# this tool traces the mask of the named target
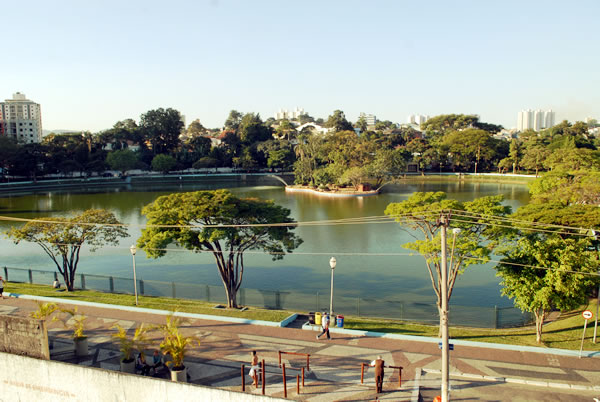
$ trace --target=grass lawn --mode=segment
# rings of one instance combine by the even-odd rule
[[[581,342],[584,320],[580,312],[586,309],[591,310],[595,316],[596,308],[596,299],[590,301],[589,305],[568,313],[564,313],[555,321],[545,324],[542,335],[542,344],[536,344],[535,326],[521,328],[501,329],[482,329],[462,327],[450,327],[450,338],[483,342],[531,346],[537,346],[575,350],[579,350]],[[346,315],[344,324],[346,328],[421,336],[429,336],[436,337],[438,333],[438,327],[395,321],[388,321],[364,319]],[[597,344],[592,343],[594,326],[594,319],[588,321],[588,325],[584,342],[584,350],[600,351],[600,328],[597,336]]]
[[[461,327],[450,327],[450,338],[486,342],[519,345],[548,347],[575,350],[579,350],[584,320],[580,313],[586,309],[596,312],[596,298],[589,303],[578,310],[562,314],[558,319],[545,325],[542,337],[543,344],[537,344],[535,340],[535,327],[507,329],[484,329]],[[196,300],[139,296],[139,307],[157,309],[242,318],[278,322],[288,317],[293,312],[278,310],[269,310],[250,307],[245,311],[221,309],[214,309],[215,304]],[[68,300],[76,300],[117,305],[132,306],[136,303],[133,295],[106,293],[88,290],[82,290],[71,292],[58,292],[50,286],[8,282],[5,286],[5,292],[51,297]],[[364,318],[347,315],[344,322],[344,328],[378,332],[437,337],[439,327],[399,321]],[[593,344],[594,319],[588,321],[584,350],[600,351],[600,342]]]
[[[162,297],[137,296],[139,307],[202,314],[237,317],[242,318],[278,322],[284,320],[292,313],[288,311],[260,309],[251,307],[244,311],[238,310],[218,309],[214,308],[215,303],[186,299],[177,299]],[[7,292],[50,297],[67,300],[74,300],[116,305],[135,306],[135,297],[132,295],[107,293],[89,290],[77,290],[73,292],[58,291],[47,285],[6,282],[4,291]]]

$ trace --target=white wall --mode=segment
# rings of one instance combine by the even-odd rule
[[[248,393],[234,392],[215,388],[179,383],[137,375],[125,374],[118,372],[53,361],[40,360],[32,358],[4,353],[0,353],[0,378],[1,400],[28,401],[125,401],[129,402],[168,401],[180,402],[185,401],[277,401],[282,399]]]

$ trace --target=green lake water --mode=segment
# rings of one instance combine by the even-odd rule
[[[259,253],[246,253],[243,287],[248,288],[312,294],[319,292],[325,300],[329,292],[331,270],[328,261],[332,255],[338,260],[335,272],[335,295],[351,298],[374,298],[378,300],[397,300],[431,304],[435,299],[423,258],[401,246],[414,239],[396,223],[374,223],[357,225],[308,226],[297,227],[296,232],[305,242],[282,260],[272,261],[269,256]],[[128,247],[135,242],[146,219],[141,214],[142,207],[161,195],[173,192],[219,188],[214,184],[175,184],[156,187],[127,186],[82,190],[56,191],[44,191],[23,195],[4,196],[0,198],[0,215],[21,218],[49,216],[69,216],[89,208],[102,208],[112,210],[122,222],[132,225],[129,231],[131,237],[122,240],[118,247],[105,247],[91,254],[86,248],[82,252],[78,273],[132,277],[132,259]],[[275,186],[228,187],[236,195],[271,199],[291,210],[293,218],[301,222],[364,217],[381,216],[389,203],[405,200],[415,191],[446,191],[449,197],[464,201],[487,195],[503,194],[506,203],[515,209],[529,200],[527,186],[522,184],[482,183],[451,181],[413,181],[386,187],[381,195],[358,198],[328,198],[302,193],[286,193],[283,187]],[[159,259],[148,259],[140,249],[136,257],[138,279],[198,284],[221,285],[211,254],[198,254],[187,251],[173,251]],[[511,306],[513,302],[500,295],[499,279],[495,275],[492,264],[470,266],[458,281],[450,302],[456,305],[478,307]],[[39,246],[26,243],[16,245],[5,237],[1,237],[0,242],[2,266],[51,270],[55,268]],[[15,223],[0,221],[0,229],[4,231]],[[392,253],[404,255],[384,255]]]

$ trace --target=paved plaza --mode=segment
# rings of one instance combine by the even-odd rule
[[[297,328],[285,328],[201,319],[189,319],[183,327],[183,334],[198,336],[201,344],[191,349],[185,360],[191,384],[241,391],[241,365],[246,364],[246,392],[262,394],[262,388],[254,389],[248,373],[251,351],[256,350],[260,359],[266,362],[265,393],[270,396],[284,398],[282,371],[278,362],[279,351],[310,354],[310,370],[305,370],[305,382],[298,395],[296,388],[297,376],[306,365],[306,358],[301,355],[284,354],[281,361],[286,364],[287,399],[317,401],[367,401],[374,400],[403,401],[432,400],[439,392],[441,359],[437,343],[402,340],[364,336],[360,334],[332,332],[332,340],[315,340],[316,331]],[[456,345],[451,354],[451,394],[452,400],[519,401],[591,401],[600,395],[600,358],[541,353]],[[110,336],[116,331],[112,328],[116,323],[127,329],[133,329],[140,323],[163,324],[166,316],[129,308],[125,310],[98,306],[78,306],[79,311],[87,316],[86,329],[90,345],[90,354],[83,358],[76,358],[73,353],[73,343],[63,326],[56,322],[50,324],[49,337],[54,343],[50,359],[111,370],[119,370],[119,354],[117,341]],[[388,368],[385,372],[384,392],[378,396],[375,392],[372,369],[365,369],[364,384],[361,384],[361,363],[368,363],[380,354],[388,366],[402,366],[402,386],[398,385],[398,370]],[[22,298],[9,298],[1,302],[0,313],[25,316],[37,308],[35,301]],[[157,348],[160,341],[160,332],[154,330],[149,334]],[[168,373],[159,372],[156,379],[167,378]],[[152,356],[152,347],[145,354]]]

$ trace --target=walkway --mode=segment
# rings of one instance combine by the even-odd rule
[[[303,358],[286,355],[288,399],[312,401],[366,401],[378,399],[391,401],[418,400],[419,391],[427,401],[439,393],[440,350],[437,345],[429,342],[409,341],[349,334],[332,333],[333,340],[315,340],[316,332],[304,329],[272,327],[201,319],[190,319],[184,327],[184,333],[197,335],[201,340],[200,347],[194,348],[185,359],[191,383],[237,390],[241,389],[240,367],[242,363],[248,365],[251,351],[256,349],[260,359],[266,362],[266,395],[283,397],[282,375],[278,363],[278,351],[310,353],[310,368],[300,393],[296,395],[296,376],[305,362]],[[600,395],[600,357],[579,357],[457,345],[451,355],[451,373],[465,373],[469,375],[451,375],[451,397],[456,400],[589,401]],[[87,315],[86,326],[90,344],[90,355],[85,358],[74,358],[70,334],[57,322],[50,324],[49,337],[54,340],[54,347],[51,351],[51,359],[119,371],[119,355],[117,341],[110,335],[115,332],[111,328],[115,323],[130,329],[141,323],[162,324],[165,320],[163,315],[134,311],[126,311],[99,305],[94,307],[80,306],[79,311]],[[368,363],[381,354],[387,365],[403,366],[402,387],[398,388],[398,370],[386,369],[384,393],[377,395],[374,390],[372,369],[365,372],[365,384],[360,383],[361,363]],[[9,298],[0,302],[0,313],[25,316],[38,307],[33,300]],[[151,336],[158,345],[160,333],[152,331]],[[262,391],[247,386],[247,391],[258,394]],[[250,376],[246,376],[246,383],[251,384]]]

